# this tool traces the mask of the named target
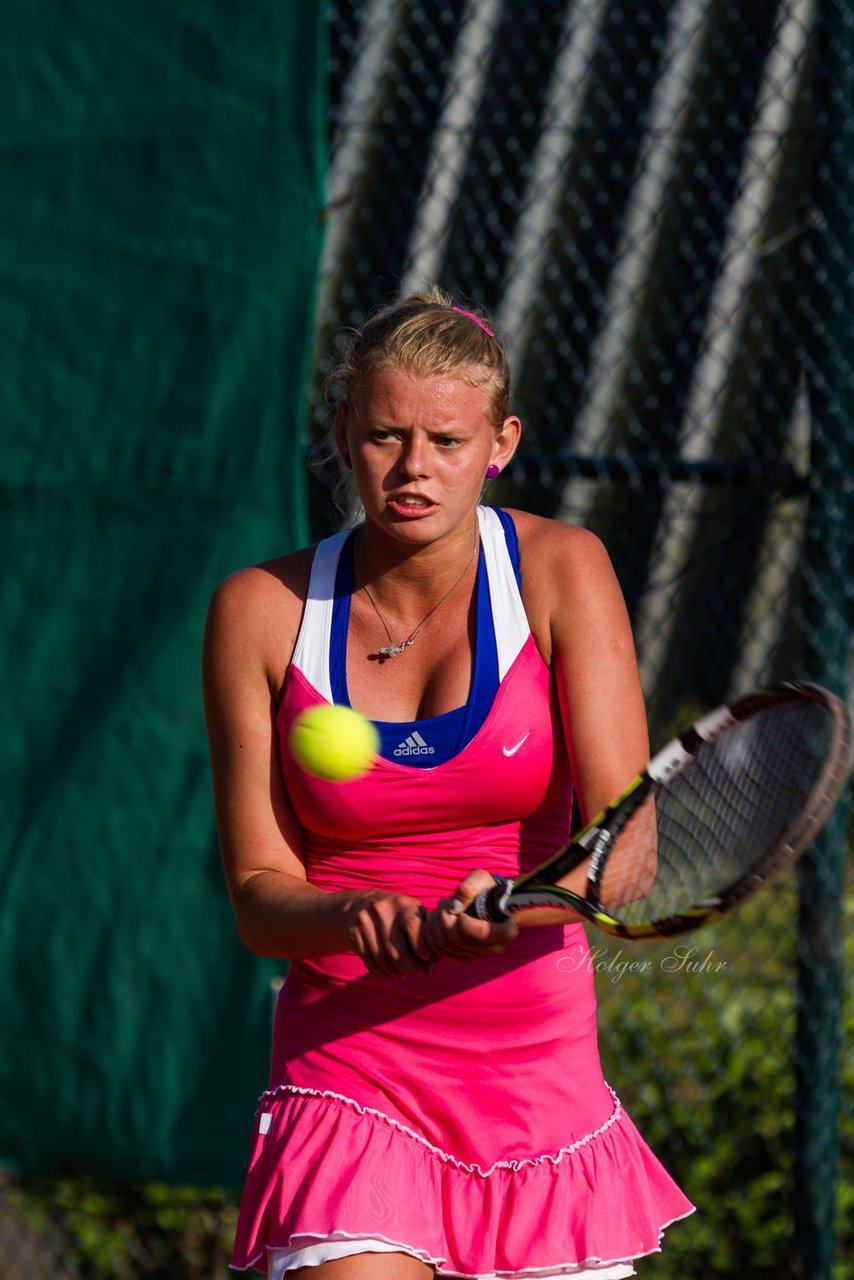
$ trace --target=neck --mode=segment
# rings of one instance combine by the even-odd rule
[[[469,552],[462,567],[451,580],[449,585],[434,572],[430,580],[431,592],[413,590],[411,582],[404,584],[399,576],[397,602],[389,593],[389,599],[384,599],[382,608],[367,585],[359,559],[359,546],[357,541],[354,553],[354,588],[363,590],[386,633],[388,644],[378,646],[373,656],[384,662],[404,652],[413,645],[420,634],[434,616],[459,589],[468,575],[476,554],[478,527],[475,521]],[[404,627],[404,620],[415,603],[421,616]],[[384,611],[394,606],[403,630],[399,630]],[[387,572],[379,581],[375,579],[373,583],[374,593],[379,585],[388,585],[389,577]],[[431,602],[424,613],[424,603],[427,598]]]
[[[450,584],[470,561],[477,543],[478,529],[477,517],[475,512],[470,520],[441,540],[420,546],[402,545],[389,539],[373,526],[364,524],[357,535],[356,557],[360,582],[369,586],[373,594],[390,602],[404,595],[411,604],[413,599],[429,599],[439,594],[442,587]]]

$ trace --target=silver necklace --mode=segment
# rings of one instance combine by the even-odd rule
[[[354,550],[354,567],[356,580],[363,590],[382,623],[389,641],[389,645],[380,647],[377,652],[381,659],[394,657],[413,644],[419,634],[431,618],[453,593],[463,580],[473,560],[477,546],[477,524],[475,524],[474,535],[471,553],[461,573],[448,590],[419,623],[406,639],[396,642],[393,638],[388,621],[370,592],[362,577],[358,561],[358,538]]]

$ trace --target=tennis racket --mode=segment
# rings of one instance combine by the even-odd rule
[[[749,694],[702,717],[654,756],[646,769],[565,847],[531,872],[482,892],[467,909],[471,915],[498,922],[512,916],[519,925],[567,922],[567,912],[578,913],[612,936],[645,941],[695,930],[727,914],[794,863],[822,827],[840,794],[851,765],[851,720],[843,701],[815,684],[791,683]],[[586,862],[586,883],[576,872]],[[565,886],[569,877],[578,892]]]

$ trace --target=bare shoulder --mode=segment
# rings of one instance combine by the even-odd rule
[[[558,632],[566,639],[568,630],[580,635],[587,628],[610,618],[624,625],[625,609],[622,595],[606,547],[596,535],[578,526],[512,509],[511,514],[519,536],[523,597],[531,626],[543,656],[550,660]]]
[[[517,529],[521,554],[531,553],[530,558],[545,556],[549,566],[559,562],[565,567],[582,572],[611,563],[604,546],[597,536],[582,527],[557,520],[536,516],[520,510],[508,510]]]
[[[610,558],[604,545],[596,535],[582,527],[513,510],[509,512],[516,526],[519,538],[523,580],[536,589],[561,594],[574,586],[587,589],[599,580],[605,583],[612,583],[614,576]]]
[[[236,571],[221,582],[214,591],[209,604],[205,629],[205,659],[207,663],[220,661],[263,670],[273,688],[277,689],[292,656],[308,590],[314,547],[308,547],[294,553]]]

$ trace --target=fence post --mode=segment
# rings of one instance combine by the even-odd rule
[[[812,415],[810,504],[805,553],[805,633],[807,674],[846,697],[852,622],[852,551],[854,540],[854,177],[854,0],[827,0],[820,4],[816,101],[815,211],[818,227],[811,271],[812,289],[807,308],[807,367]],[[794,1275],[809,1280],[830,1280],[835,1250],[835,1202],[840,1076],[840,1019],[842,995],[842,906],[846,857],[846,810],[843,802],[801,864],[798,946],[798,988],[795,1057],[796,1119],[794,1165]]]

